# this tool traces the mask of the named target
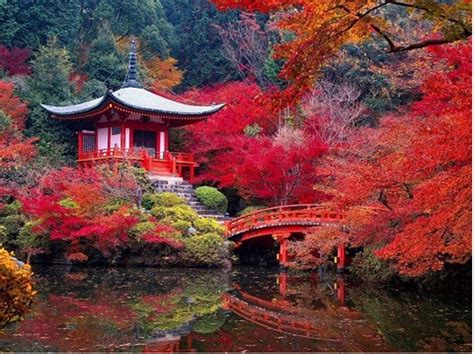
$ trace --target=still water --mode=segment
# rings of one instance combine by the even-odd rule
[[[153,269],[99,268],[77,269],[55,266],[35,268],[36,287],[39,292],[35,306],[23,321],[8,328],[0,336],[0,350],[9,351],[257,351],[471,351],[471,301],[450,296],[424,296],[420,293],[392,290],[380,290],[366,285],[350,283],[345,279],[326,275],[296,276],[269,269],[236,268],[231,271],[190,269]]]

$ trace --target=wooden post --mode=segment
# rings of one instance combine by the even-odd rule
[[[338,276],[336,280],[336,282],[337,290],[336,288],[337,294],[337,298],[340,305],[345,305],[346,290],[345,285],[345,280],[342,276]]]
[[[176,159],[174,155],[172,155],[172,173],[175,174],[176,174],[177,171],[176,166]]]
[[[346,261],[345,246],[342,242],[342,244],[339,244],[337,250],[337,272],[340,273],[344,272],[346,267]]]
[[[121,146],[120,146],[122,153],[123,156],[125,156],[125,152],[126,148],[125,144],[126,138],[125,136],[126,132],[125,125],[123,122],[121,125]]]
[[[288,239],[286,238],[281,238],[280,241],[279,260],[280,266],[285,268],[287,267],[288,257],[288,252],[287,248],[288,244]]]
[[[79,131],[78,136],[78,159],[81,159],[83,152],[83,135],[82,131]]]
[[[155,158],[161,159],[160,150],[160,131],[158,130],[159,131],[155,131],[156,136],[155,143],[156,147],[155,150],[155,154],[154,158]]]
[[[188,333],[187,338],[187,346],[186,350],[187,348],[190,352],[192,348],[192,338],[191,333]]]
[[[196,166],[192,165],[190,167],[190,181],[194,181],[193,180],[195,176],[195,167]]]
[[[281,272],[280,274],[279,272],[278,278],[279,292],[282,297],[285,297],[287,293],[287,289],[288,275],[286,272]]]
[[[108,135],[108,141],[107,152],[106,156],[110,156],[111,152],[111,127],[109,127],[111,126],[107,127]]]

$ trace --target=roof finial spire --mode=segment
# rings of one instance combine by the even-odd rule
[[[137,59],[136,48],[136,42],[133,37],[131,41],[131,46],[129,56],[129,60],[127,73],[124,81],[121,88],[131,87],[142,88],[143,86],[137,77],[138,71]]]

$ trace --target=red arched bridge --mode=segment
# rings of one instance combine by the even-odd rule
[[[235,242],[237,248],[247,241],[253,239],[270,235],[279,243],[280,248],[278,260],[282,266],[287,266],[288,261],[287,246],[289,238],[296,234],[306,234],[314,230],[314,228],[320,226],[343,227],[344,214],[328,207],[316,204],[299,204],[297,205],[291,205],[281,206],[259,210],[234,219],[226,223],[227,231],[227,238]],[[337,268],[342,270],[345,266],[345,248],[343,244],[338,247],[337,264]]]

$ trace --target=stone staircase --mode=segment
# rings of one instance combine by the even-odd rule
[[[156,177],[150,176],[150,179],[155,190],[160,193],[163,192],[169,192],[174,193],[185,199],[190,206],[202,217],[216,218],[221,223],[230,219],[228,216],[213,210],[207,209],[197,198],[192,184],[179,177],[163,177],[165,176]]]

